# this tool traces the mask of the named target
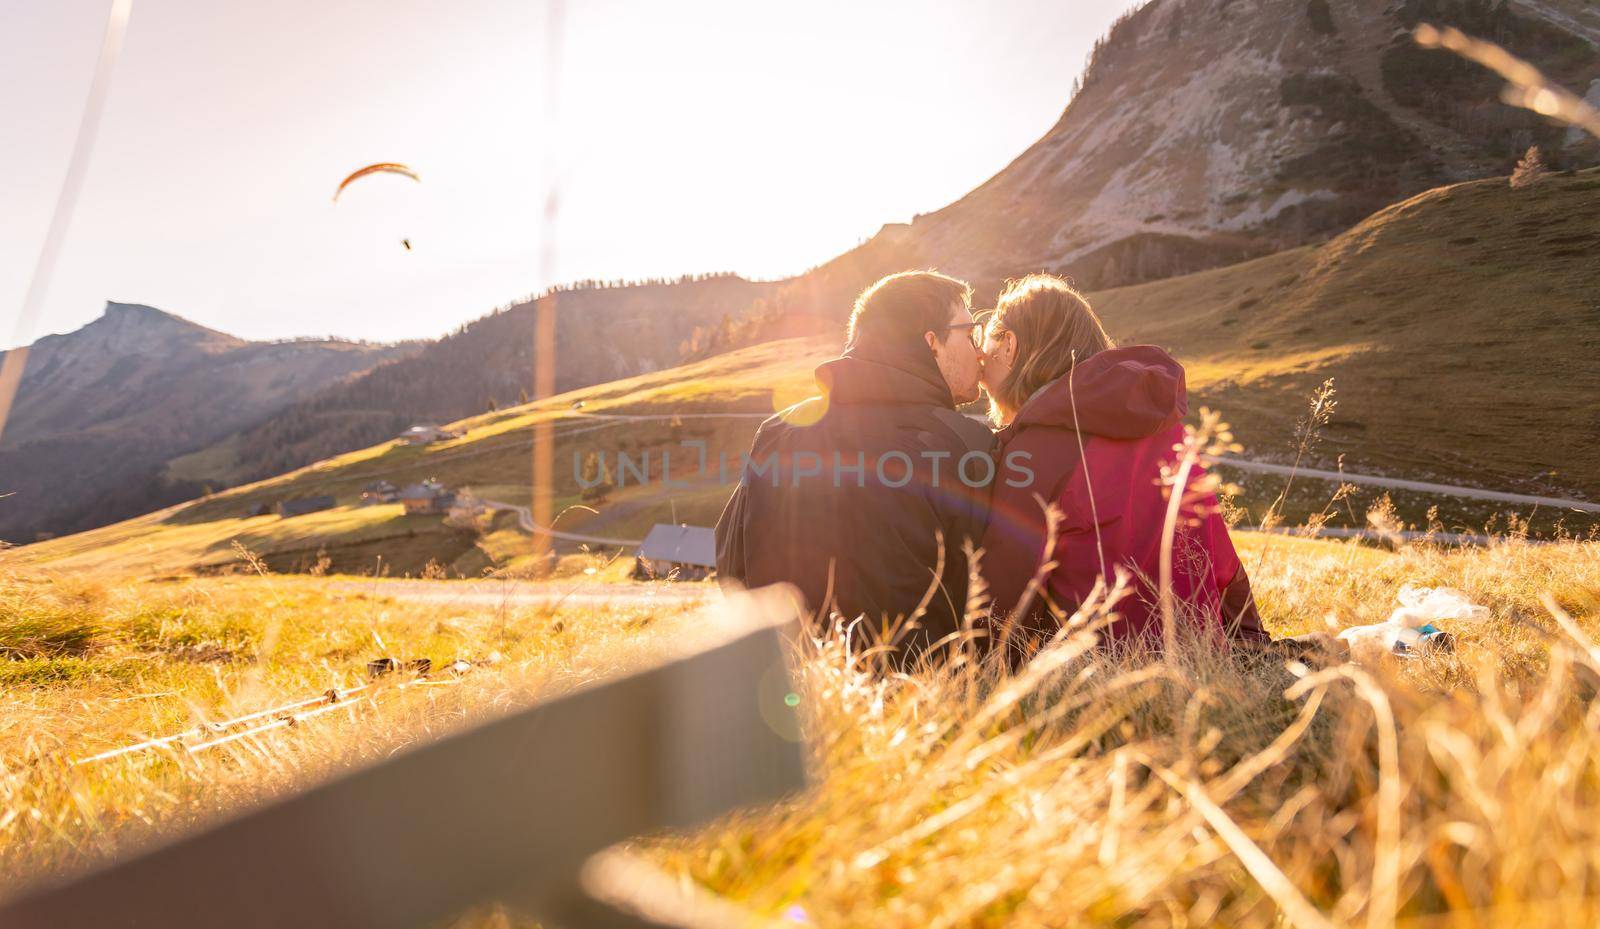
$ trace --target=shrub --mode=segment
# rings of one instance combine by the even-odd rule
[[[1510,177],[1510,186],[1514,189],[1524,189],[1532,186],[1545,178],[1550,173],[1542,152],[1538,145],[1529,147]]]

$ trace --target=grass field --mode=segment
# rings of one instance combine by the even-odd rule
[[[578,613],[503,603],[409,603],[385,594],[386,581],[261,574],[171,580],[17,571],[0,567],[0,749],[0,871],[6,882],[122,849],[154,832],[188,827],[206,818],[299,786],[482,715],[615,672],[699,633],[676,600]],[[366,663],[380,657],[429,658],[438,669],[460,658],[473,666],[464,676],[435,675],[443,684],[405,688],[386,683],[301,729],[179,759],[172,750],[77,768],[71,762],[114,747],[369,682]]]
[[[831,647],[809,646],[798,669],[819,779],[813,790],[775,809],[736,815],[695,835],[646,839],[640,848],[667,867],[764,915],[811,925],[1108,925],[1350,926],[1591,925],[1600,911],[1600,636],[1600,543],[1524,544],[1454,551],[1417,546],[1393,553],[1332,542],[1251,536],[1240,539],[1269,627],[1280,635],[1383,619],[1402,584],[1453,585],[1493,611],[1489,622],[1455,628],[1462,642],[1456,654],[1321,672],[1190,648],[1179,661],[1152,664],[1091,654],[1080,637],[1063,641],[1019,677],[979,664],[880,678]],[[170,579],[46,571],[8,557],[0,567],[0,895],[43,873],[73,867],[374,759],[391,749],[619,669],[698,634],[688,605],[541,608],[406,603],[387,594],[387,581],[270,574]],[[191,756],[168,750],[73,767],[73,758],[364,681],[365,662],[380,657],[471,660],[475,668],[454,684],[380,688],[320,719]],[[1543,599],[1565,611],[1588,643],[1561,629]],[[507,925],[506,916],[478,913],[460,927]]]
[[[1600,470],[1593,467],[1592,447],[1600,435],[1600,364],[1600,265],[1593,260],[1600,236],[1600,167],[1516,190],[1497,177],[1439,188],[1387,208],[1328,242],[1213,271],[1096,294],[1093,300],[1115,338],[1167,345],[1187,364],[1194,398],[1224,412],[1254,457],[1283,457],[1306,397],[1326,378],[1334,378],[1339,406],[1316,457],[1327,463],[1346,455],[1346,468],[1531,493],[1600,496]]]

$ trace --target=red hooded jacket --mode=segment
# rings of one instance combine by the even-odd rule
[[[1141,345],[1106,350],[1078,364],[1074,372],[1046,385],[1028,401],[998,437],[1010,476],[996,483],[981,562],[997,621],[1011,616],[1044,559],[1045,515],[1037,496],[1058,506],[1064,513],[1053,556],[1058,563],[1039,593],[1070,616],[1103,574],[1113,578],[1118,565],[1133,573],[1132,593],[1117,606],[1118,617],[1105,632],[1110,641],[1143,638],[1159,644],[1163,627],[1156,588],[1168,492],[1161,481],[1163,463],[1176,464],[1188,404],[1183,366],[1158,347]],[[1250,593],[1249,583],[1212,493],[1182,505],[1174,551],[1174,589],[1181,617],[1210,626],[1231,639],[1267,641]],[[1021,631],[1049,635],[1057,626],[1037,597],[1027,617],[1018,617]],[[1033,472],[1030,481],[1017,465]],[[1204,477],[1197,466],[1192,481]]]

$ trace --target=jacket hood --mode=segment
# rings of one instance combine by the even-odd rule
[[[1155,435],[1176,425],[1187,413],[1186,377],[1183,367],[1165,351],[1149,344],[1108,349],[1078,364],[1074,371],[1049,383],[1023,405],[1012,424],[1003,432],[1009,434],[1026,425],[1044,425],[1073,429],[1082,433],[1116,439],[1140,439]]]
[[[875,403],[926,404],[955,408],[954,398],[930,350],[920,341],[910,345],[883,345],[858,342],[847,347],[842,356],[824,363],[815,369],[814,376],[824,395],[839,403]]]

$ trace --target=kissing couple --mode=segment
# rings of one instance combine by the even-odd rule
[[[1103,641],[1160,648],[1164,627],[1158,578],[1164,545],[1171,544],[1170,602],[1185,630],[1244,645],[1268,642],[1247,577],[1201,467],[1193,466],[1186,488],[1170,486],[1184,439],[1188,405],[1184,368],[1164,350],[1150,345],[1117,346],[1084,296],[1060,277],[1037,273],[1009,283],[993,309],[974,316],[970,285],[940,273],[913,271],[887,276],[866,289],[855,302],[842,355],[815,369],[818,394],[766,420],[756,434],[744,473],[716,526],[718,576],[725,586],[756,587],[785,582],[794,585],[817,617],[837,617],[867,645],[887,649],[900,665],[939,655],[974,625],[992,647],[1006,647],[1013,662],[1024,660],[1104,584],[1124,574],[1128,588],[1101,634]],[[969,578],[974,554],[988,599],[979,616],[969,616]],[[981,397],[988,395],[988,421],[958,411]],[[1169,500],[1181,493],[1175,528],[1167,539]]]

